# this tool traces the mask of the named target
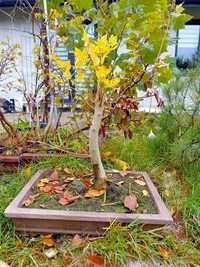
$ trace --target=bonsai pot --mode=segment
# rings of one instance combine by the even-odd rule
[[[17,196],[5,210],[5,215],[13,220],[16,230],[26,232],[52,233],[83,234],[101,235],[113,220],[123,224],[128,224],[135,220],[136,220],[146,228],[152,228],[165,225],[172,224],[173,220],[169,212],[161,198],[156,188],[147,173],[143,172],[127,172],[131,175],[142,175],[147,186],[157,212],[153,214],[148,214],[105,212],[72,211],[70,210],[60,210],[41,208],[31,208],[23,206],[25,200],[31,195],[31,191],[41,179],[45,177],[46,170],[39,170],[25,186]]]
[[[10,171],[14,171],[18,170],[18,169],[20,165],[20,157],[18,156],[8,156],[0,155],[0,172]]]

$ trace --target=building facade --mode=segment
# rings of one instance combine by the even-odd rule
[[[18,71],[23,77],[27,87],[30,92],[34,81],[34,66],[33,64],[34,60],[33,49],[37,41],[33,35],[33,26],[30,14],[31,7],[35,2],[35,0],[0,0],[0,41],[7,39],[14,44],[18,43],[20,45],[22,53],[22,57],[18,59],[17,65],[18,67]],[[191,59],[200,49],[200,0],[177,0],[177,4],[184,2],[186,13],[191,14],[194,18],[186,25],[185,29],[171,34],[175,41],[169,48],[169,52],[174,56],[181,59]],[[9,100],[15,98],[16,106],[18,110],[22,109],[23,102],[25,101],[23,95],[18,87],[18,77],[16,73],[13,77],[15,87],[10,91],[6,90],[0,86],[0,97],[3,97]],[[141,109],[148,111],[153,109],[157,105],[149,100],[142,103]],[[68,58],[63,45],[59,44],[55,52],[63,59]]]

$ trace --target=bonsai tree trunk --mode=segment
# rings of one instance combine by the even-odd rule
[[[105,189],[106,187],[106,175],[102,162],[99,147],[99,131],[101,126],[101,122],[103,118],[104,104],[104,97],[103,92],[99,89],[97,89],[95,104],[94,113],[91,126],[89,132],[89,149],[91,160],[92,165],[95,179],[95,188],[99,190],[101,189]]]

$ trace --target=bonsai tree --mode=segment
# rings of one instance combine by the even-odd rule
[[[184,27],[185,22],[190,19],[190,16],[182,14],[183,10],[182,6],[176,6],[171,1],[163,0],[150,1],[140,0],[128,1],[130,0],[121,0],[111,4],[110,1],[95,1],[94,5],[92,0],[83,1],[77,0],[72,0],[63,6],[59,6],[58,0],[53,7],[58,11],[54,14],[59,14],[55,19],[59,20],[57,29],[63,39],[66,43],[66,47],[74,48],[76,79],[84,83],[84,79],[89,70],[90,76],[90,80],[94,85],[93,90],[88,92],[92,105],[91,112],[91,119],[89,133],[89,151],[95,179],[95,189],[103,191],[106,187],[106,173],[102,163],[99,145],[99,134],[106,123],[110,124],[113,119],[116,125],[127,124],[138,109],[138,106],[141,99],[137,95],[138,90],[146,91],[146,96],[155,95],[160,105],[160,100],[155,89],[163,83],[167,83],[172,78],[172,73],[171,69],[174,65],[174,61],[167,52],[168,47],[170,40],[170,31]],[[64,61],[54,55],[53,59],[56,63],[59,69],[62,70],[67,80],[72,80],[70,60]],[[86,21],[89,21],[94,27],[95,31],[92,37],[88,37]]]

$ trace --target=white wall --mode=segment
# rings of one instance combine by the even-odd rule
[[[34,39],[32,33],[31,35],[32,29],[32,24],[30,19],[28,15],[21,11],[15,11],[15,14],[10,17],[4,13],[0,9],[0,40],[4,40],[8,38],[12,44],[19,44],[22,53],[22,57],[18,58],[17,63],[18,72],[23,73],[28,89],[31,90],[31,84],[33,79],[33,75],[34,71],[33,64],[34,57],[33,56]],[[23,95],[17,89],[13,89],[8,92],[8,90],[5,92],[3,85],[0,84],[0,97],[4,97],[8,99],[13,98],[16,100],[16,104],[18,108],[21,108],[24,101]],[[14,72],[12,76],[12,81],[15,85],[16,88],[19,88],[18,81],[19,76]],[[10,13],[10,10],[4,10],[8,13]]]

